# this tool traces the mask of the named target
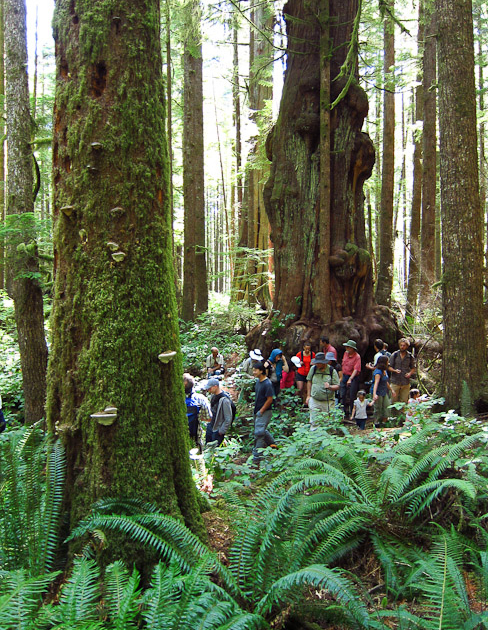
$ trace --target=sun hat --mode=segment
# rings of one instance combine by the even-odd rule
[[[257,361],[262,361],[265,359],[264,358],[260,349],[254,349],[255,350],[251,350],[249,353],[250,358]]]
[[[335,354],[331,352],[327,352],[325,356],[325,358],[327,362],[331,361],[335,361],[336,359]]]
[[[347,342],[343,344],[343,346],[348,347],[350,347],[356,350],[357,350],[357,345],[355,341],[353,340],[348,340]]]
[[[301,363],[300,359],[296,356],[294,356],[291,358],[291,362],[298,368],[301,367]]]
[[[312,365],[321,364],[326,364],[327,362],[326,356],[324,352],[320,352],[316,353],[315,358],[312,359],[311,362]]]

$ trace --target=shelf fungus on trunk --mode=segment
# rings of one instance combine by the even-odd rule
[[[121,251],[119,251],[117,252],[112,253],[112,257],[115,262],[121,262],[125,259],[126,255],[127,254]]]
[[[104,410],[90,415],[90,417],[100,424],[105,426],[109,426],[113,424],[116,420],[118,411],[116,407],[107,406]]]
[[[161,353],[158,355],[158,359],[163,363],[168,363],[173,360],[177,353],[176,351],[168,351],[166,352]]]

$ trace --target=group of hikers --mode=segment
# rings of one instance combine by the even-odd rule
[[[268,430],[274,402],[280,397],[280,390],[295,387],[310,415],[311,431],[318,429],[321,417],[336,407],[342,411],[346,422],[355,422],[360,431],[365,429],[369,411],[373,413],[375,427],[382,427],[388,419],[392,402],[405,403],[407,419],[414,419],[416,405],[421,399],[419,391],[410,385],[416,370],[415,359],[409,349],[411,343],[405,338],[400,339],[397,350],[390,354],[386,343],[379,339],[374,342],[375,354],[372,362],[366,364],[365,368],[371,372],[371,380],[365,379],[371,398],[365,389],[359,389],[362,370],[362,361],[355,341],[350,339],[343,344],[344,352],[339,363],[337,349],[331,345],[328,337],[323,336],[320,340],[320,350],[315,353],[309,340],[304,342],[301,350],[288,361],[280,347],[273,350],[266,359],[260,349],[253,349],[237,370],[242,376],[255,379],[254,424],[254,441],[253,458],[257,463],[262,458],[262,449],[267,447],[276,448],[273,438]],[[207,380],[203,387],[211,396],[210,402],[206,396],[195,392],[195,380],[190,374],[183,374],[190,435],[198,445],[202,442],[199,434],[200,420],[207,423],[205,440],[220,445],[229,429],[235,414],[235,406],[229,394],[222,389],[222,379],[225,373],[224,358],[215,346],[206,360]]]

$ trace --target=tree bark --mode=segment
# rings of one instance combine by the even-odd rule
[[[436,93],[436,18],[434,8],[430,2],[425,4],[425,40],[423,60],[423,112],[424,116],[423,135],[423,161],[421,239],[421,289],[420,300],[422,305],[428,305],[431,298],[431,287],[435,280],[435,226],[436,204],[437,171],[436,102],[437,98]]]
[[[17,236],[12,237],[9,243],[10,251],[7,274],[7,288],[14,301],[16,322],[21,360],[23,388],[25,401],[24,417],[27,424],[31,424],[43,418],[46,388],[47,349],[44,332],[43,299],[39,278],[33,199],[33,160],[31,147],[29,99],[27,69],[27,51],[26,12],[24,0],[5,0],[5,47],[7,144],[8,148],[7,175],[8,183],[7,214],[19,216],[16,224]]]
[[[379,241],[380,239],[380,254],[376,295],[376,301],[390,308],[393,283],[393,268],[394,264],[393,253],[394,245],[393,222],[394,174],[395,115],[395,94],[394,67],[395,60],[394,39],[394,23],[389,11],[384,15],[384,74],[385,78],[383,132],[383,159]],[[387,0],[386,4],[391,10],[394,6],[394,0]]]
[[[0,101],[1,105],[0,112],[0,135],[2,139],[0,150],[0,222],[3,227],[5,220],[5,127],[5,73],[4,50],[5,19],[4,16],[4,0],[0,0],[0,94]],[[5,241],[4,237],[0,237],[0,289],[5,289]]]
[[[269,239],[270,227],[263,200],[264,183],[269,175],[269,167],[265,163],[264,140],[261,133],[256,139],[248,161],[239,230],[239,238],[235,266],[235,275],[233,283],[233,300],[246,299],[251,304],[258,304],[267,310],[271,304],[270,276],[272,269],[267,252],[272,247]],[[249,81],[249,106],[251,111],[250,118],[261,130],[266,123],[265,104],[273,99],[272,74],[273,46],[270,40],[274,17],[272,7],[256,0],[252,0],[250,36]]]
[[[330,112],[330,180],[326,183],[330,197],[330,225],[320,225],[321,177],[327,177],[327,172],[322,172],[320,150],[326,140],[320,138],[321,120],[321,61],[321,16],[327,5],[321,0],[304,3],[292,0],[285,5],[288,39],[287,64],[279,117],[267,143],[268,156],[272,161],[271,174],[264,191],[266,210],[270,219],[275,265],[275,288],[274,309],[291,332],[283,331],[287,341],[295,346],[304,329],[313,325],[317,335],[326,331],[339,342],[351,334],[363,344],[368,345],[372,321],[376,315],[373,311],[371,261],[365,229],[363,182],[370,176],[374,163],[374,150],[370,138],[360,130],[368,108],[366,96],[355,80],[356,62],[349,59],[351,75],[337,77],[348,53],[358,8],[357,2],[329,2],[330,99],[333,103],[344,89],[344,96]],[[269,322],[249,337],[249,342],[261,340],[271,326]],[[331,247],[328,263],[320,265],[321,253]],[[331,292],[326,291],[323,278],[328,275]]]
[[[440,166],[443,270],[442,281],[444,344],[442,368],[442,386],[448,407],[459,408],[463,380],[467,383],[474,400],[479,396],[482,382],[486,375],[486,358],[485,325],[483,314],[483,220],[479,195],[473,29],[471,0],[436,0],[439,92]]]
[[[208,295],[205,240],[204,168],[203,103],[203,87],[201,33],[200,21],[201,9],[199,0],[193,0],[184,7],[185,22],[184,59],[184,113],[183,136],[183,161],[184,223],[185,256],[182,318],[190,322],[195,316],[208,310]]]
[[[57,0],[54,21],[56,52],[56,85],[53,156],[56,275],[52,325],[53,334],[48,386],[47,415],[50,429],[61,435],[66,447],[68,468],[65,501],[72,525],[85,515],[94,501],[105,496],[135,497],[154,503],[167,513],[182,517],[187,525],[198,533],[203,531],[188,459],[188,426],[185,410],[172,252],[166,119],[159,25],[159,0],[101,0],[94,5],[70,0]],[[103,426],[91,415],[112,406],[118,410],[113,425]],[[158,360],[159,352],[176,351],[174,359],[165,364]],[[125,558],[134,562],[134,548],[124,549]]]
[[[421,126],[423,118],[423,101],[421,77],[419,72],[417,76],[417,85],[414,92],[415,107],[413,133],[414,152],[413,157],[413,185],[410,224],[410,239],[406,312],[408,316],[413,317],[416,311],[420,279],[419,275],[420,265],[420,239],[422,184],[423,171],[422,166],[422,141]],[[424,31],[423,0],[420,0],[419,6],[417,45],[418,54],[420,57],[424,42]]]

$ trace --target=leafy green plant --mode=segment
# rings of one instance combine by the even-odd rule
[[[60,442],[46,436],[38,424],[27,428],[3,434],[0,440],[0,567],[4,570],[22,569],[32,576],[42,575],[51,569],[57,549],[65,468],[64,450]]]
[[[89,532],[113,530],[121,531],[134,540],[156,549],[170,566],[181,574],[180,598],[173,607],[178,620],[165,618],[165,628],[191,628],[196,626],[185,625],[196,605],[205,620],[217,609],[221,615],[227,610],[237,618],[223,624],[198,627],[238,628],[267,627],[269,622],[280,628],[285,620],[283,613],[300,615],[301,606],[306,599],[308,610],[325,619],[329,613],[340,617],[347,627],[367,627],[368,613],[350,579],[338,569],[332,569],[318,563],[310,564],[300,562],[293,552],[293,541],[300,541],[300,534],[304,536],[308,525],[303,518],[288,520],[288,528],[277,536],[275,532],[276,518],[266,519],[262,517],[267,513],[276,516],[269,508],[268,500],[273,495],[268,488],[256,503],[254,510],[248,514],[245,527],[240,531],[230,556],[230,567],[226,567],[190,532],[179,521],[159,513],[154,508],[135,501],[102,501],[95,506],[91,515],[72,532],[71,538],[82,536]],[[326,606],[321,600],[311,600],[307,595],[309,588],[329,593]],[[219,586],[206,580],[211,573],[218,576]],[[286,534],[289,528],[295,534],[292,539]],[[207,589],[211,591],[212,597],[205,597]],[[185,593],[184,585],[189,585],[190,591]],[[240,608],[244,603],[247,610]]]
[[[222,309],[222,310],[209,313],[199,316],[195,322],[185,322],[180,319],[180,336],[184,370],[195,374],[202,373],[205,368],[205,359],[210,353],[213,346],[218,347],[226,362],[232,354],[240,355],[245,351],[244,338],[238,331],[239,327],[239,315],[232,317],[232,309]]]

